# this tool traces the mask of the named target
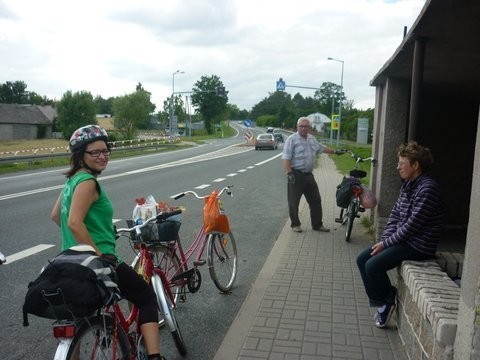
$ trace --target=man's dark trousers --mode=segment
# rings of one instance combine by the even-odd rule
[[[298,212],[301,196],[304,195],[309,206],[310,210],[311,224],[313,229],[319,229],[323,224],[322,220],[323,216],[322,210],[321,197],[319,191],[318,186],[312,173],[306,173],[293,169],[295,180],[294,184],[288,183],[287,195],[288,199],[289,214],[291,222],[291,227],[299,226],[301,225]]]

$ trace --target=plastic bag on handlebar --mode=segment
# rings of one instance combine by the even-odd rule
[[[360,195],[360,201],[362,206],[367,209],[374,208],[377,204],[377,200],[372,190],[371,190],[367,187],[363,185],[361,185],[362,189],[362,191]]]
[[[222,204],[220,199],[218,197],[218,191],[213,191],[209,196],[205,198],[205,202],[203,210],[203,219],[205,227],[205,232],[208,233],[215,232],[228,233],[230,230],[229,222]]]

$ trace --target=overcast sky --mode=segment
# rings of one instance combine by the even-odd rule
[[[277,79],[283,78],[287,86],[286,91],[293,95],[298,91],[304,96],[313,96],[314,90],[294,88],[288,86],[320,87],[323,82],[332,82],[340,85],[342,62],[326,60],[330,57],[344,61],[344,91],[347,98],[354,100],[354,107],[364,109],[374,106],[374,88],[369,85],[371,79],[390,57],[402,41],[404,25],[411,28],[426,0],[166,0],[0,0],[0,84],[9,81],[25,81],[28,90],[59,100],[66,91],[87,91],[105,98],[133,93],[138,82],[150,93],[158,111],[172,91],[172,79],[175,78],[175,91],[189,91],[202,76],[218,75],[226,87],[230,103],[248,110],[275,90]],[[177,69],[185,73],[172,76]]]

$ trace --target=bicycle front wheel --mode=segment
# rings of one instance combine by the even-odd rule
[[[182,355],[186,355],[186,346],[184,340],[174,313],[174,305],[170,300],[170,298],[166,292],[161,277],[155,274],[152,278],[152,284],[157,298],[157,302],[159,307],[163,313],[167,325],[172,336],[178,351]]]
[[[210,275],[216,287],[221,291],[226,293],[230,291],[236,278],[237,266],[237,252],[235,240],[231,231],[228,233],[214,233],[208,235],[208,263]]]
[[[77,331],[71,343],[67,353],[66,360],[117,360],[129,358],[129,343],[126,335],[121,327],[117,325],[115,330],[113,318],[108,315],[101,315],[92,317],[83,322]]]
[[[357,203],[356,199],[352,199],[352,200],[349,205],[346,213],[347,213],[347,219],[346,226],[345,239],[348,243],[350,240],[354,221],[356,217],[358,210]]]

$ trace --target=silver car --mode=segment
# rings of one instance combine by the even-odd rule
[[[258,149],[266,148],[274,150],[277,149],[277,142],[273,134],[271,133],[267,133],[265,134],[259,134],[256,139],[255,142],[255,150],[260,150]]]

